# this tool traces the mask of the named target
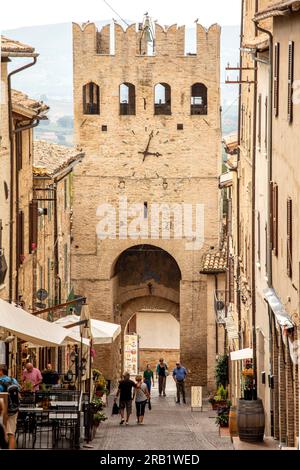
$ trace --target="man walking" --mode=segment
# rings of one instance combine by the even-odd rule
[[[186,403],[185,394],[185,380],[187,375],[187,371],[185,367],[181,366],[180,362],[177,362],[175,367],[173,371],[173,378],[176,384],[177,394],[177,399],[176,403],[180,404],[180,395],[182,394],[183,403]]]
[[[120,395],[120,402],[119,404],[121,416],[121,420],[120,425],[126,424],[127,426],[129,423],[129,419],[132,412],[132,406],[133,394],[132,392],[136,385],[130,378],[130,373],[125,373],[122,380],[120,381],[117,393],[115,400],[115,402]],[[126,410],[126,423],[125,420],[125,408]]]
[[[164,398],[166,395],[165,391],[166,389],[166,378],[168,374],[168,367],[163,358],[160,359],[156,369],[156,378],[158,378],[159,395],[160,397],[163,393]]]

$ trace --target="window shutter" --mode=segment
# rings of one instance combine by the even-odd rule
[[[257,253],[258,261],[262,260],[261,259],[261,219],[260,212],[258,212],[257,217]]]
[[[276,43],[274,47],[274,113],[275,117],[277,117],[279,112],[279,86],[280,56],[280,44]]]
[[[271,249],[272,251],[274,247],[273,232],[273,220],[274,206],[273,204],[274,200],[273,191],[274,191],[273,187],[274,185],[272,181],[270,183],[270,190],[269,188],[270,196],[270,212],[269,216],[270,234],[270,239]]]
[[[260,94],[258,98],[258,133],[257,137],[258,139],[258,143],[259,151],[261,148],[261,140],[262,122],[262,95]]]
[[[267,150],[268,146],[268,97],[266,97],[265,100],[265,131],[264,140],[265,150]]]
[[[38,205],[37,201],[32,201],[29,205],[29,253],[31,253],[36,249],[38,241]]]
[[[293,90],[294,68],[294,42],[290,40],[288,48],[288,122],[292,124],[293,118]]]
[[[292,200],[290,197],[287,201],[287,273],[290,278],[292,278],[292,226]]]
[[[17,132],[15,135],[15,143],[16,147],[15,151],[16,155],[16,167],[17,171],[20,171],[22,168],[22,132]]]
[[[274,183],[273,182],[272,201],[272,248],[275,255],[276,256],[278,256],[278,185]]]
[[[23,262],[25,260],[23,259],[24,253],[24,214],[21,210],[18,215],[17,237],[17,257],[16,264],[18,268]]]

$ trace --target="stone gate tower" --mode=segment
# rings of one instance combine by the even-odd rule
[[[218,245],[220,226],[218,191],[218,176],[220,172],[220,93],[219,85],[220,27],[214,24],[208,30],[197,24],[197,53],[185,55],[185,28],[174,25],[166,29],[157,24],[152,29],[148,19],[142,24],[129,26],[125,32],[120,25],[115,24],[111,32],[109,24],[98,31],[94,23],[73,26],[74,70],[74,97],[76,142],[84,151],[86,156],[82,165],[75,169],[73,202],[72,281],[75,293],[87,296],[92,317],[121,323],[123,331],[133,314],[144,309],[172,313],[180,323],[180,355],[182,363],[190,370],[189,378],[194,385],[205,385],[213,379],[213,366],[215,358],[214,335],[213,293],[209,292],[206,277],[199,274],[200,262],[204,252]],[[120,372],[123,338],[122,334],[118,344],[99,348],[96,363],[110,379],[115,379]],[[188,226],[189,210],[187,205],[193,206],[194,215],[194,238],[189,236]],[[196,207],[198,203],[198,215],[204,214],[195,233]],[[133,218],[139,218],[138,231],[132,224]],[[115,232],[105,239],[105,232]],[[182,220],[182,231],[178,228]]]

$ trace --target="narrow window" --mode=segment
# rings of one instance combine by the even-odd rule
[[[93,115],[100,114],[100,95],[99,86],[92,82],[89,83],[83,86],[83,113],[86,114]]]
[[[191,88],[191,115],[207,115],[207,87],[202,83],[195,83]]]
[[[119,88],[120,108],[120,115],[135,115],[136,113],[136,102],[135,87],[133,84],[129,83],[122,83]]]
[[[258,141],[258,146],[259,152],[261,149],[261,142],[262,124],[262,95],[260,94],[258,98],[258,131],[257,129],[258,135],[257,134]]]
[[[156,85],[155,84],[154,92],[155,96],[154,109],[154,114],[157,115],[171,115],[171,86],[166,83],[160,83]]]
[[[274,81],[273,85],[274,91],[274,113],[275,117],[278,117],[279,109],[279,83],[280,63],[280,44],[276,43],[274,47]]]
[[[294,42],[290,40],[288,48],[288,111],[288,122],[292,124],[293,118],[293,91],[294,69]]]
[[[293,224],[292,215],[292,199],[288,197],[287,204],[287,273],[290,278],[292,278],[292,268],[293,254],[292,233],[292,222]]]

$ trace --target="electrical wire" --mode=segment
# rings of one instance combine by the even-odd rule
[[[130,25],[119,15],[119,13],[106,1],[108,0],[103,0],[103,1],[113,12],[114,13],[118,16],[120,20],[128,26]]]

